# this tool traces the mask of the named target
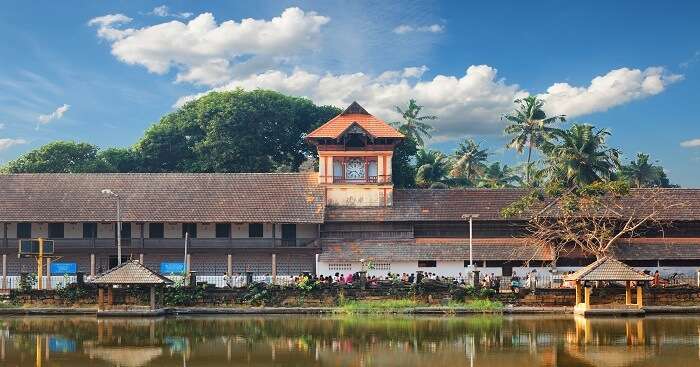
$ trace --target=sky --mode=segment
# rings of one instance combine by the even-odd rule
[[[377,117],[393,122],[398,116],[393,108],[415,98],[427,113],[439,116],[429,147],[449,151],[468,136],[490,149],[491,159],[517,165],[524,157],[506,149],[501,116],[514,108],[513,100],[535,93],[545,101],[546,113],[568,115],[564,127],[579,121],[611,130],[610,145],[623,151],[623,162],[644,151],[665,168],[672,182],[687,187],[700,187],[700,118],[696,112],[700,95],[700,2],[588,1],[584,2],[460,1],[246,1],[224,2],[32,1],[4,1],[0,23],[0,165],[32,149],[55,140],[85,141],[103,147],[132,146],[148,127],[186,102],[212,90],[265,88],[309,98],[316,103],[344,107],[356,100]]]

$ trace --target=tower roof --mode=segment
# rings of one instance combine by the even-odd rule
[[[402,138],[405,136],[388,124],[372,115],[356,102],[354,102],[349,106],[340,114],[310,133],[306,138],[338,138],[353,125],[357,125],[364,130],[374,138]]]

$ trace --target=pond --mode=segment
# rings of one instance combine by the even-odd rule
[[[700,316],[670,316],[638,318],[585,319],[567,315],[547,316],[473,316],[458,317],[340,316],[285,316],[201,317],[150,319],[96,319],[92,317],[0,317],[0,366],[267,366],[427,366],[431,367],[450,366],[607,366],[658,366],[669,367],[700,366],[699,334]]]

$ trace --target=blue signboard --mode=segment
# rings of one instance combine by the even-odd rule
[[[160,273],[163,274],[180,274],[184,273],[185,269],[184,263],[179,263],[181,262],[176,263],[170,262],[162,262],[160,265]]]
[[[53,275],[74,274],[77,272],[77,264],[75,263],[52,263],[51,266],[51,272]]]

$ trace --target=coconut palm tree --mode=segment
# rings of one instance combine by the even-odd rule
[[[494,162],[493,164],[487,165],[479,181],[478,186],[486,188],[505,188],[518,186],[522,180],[520,176],[516,174],[514,169],[504,164],[503,166],[498,162]]]
[[[488,149],[481,149],[480,144],[475,142],[470,137],[461,142],[453,155],[453,160],[452,167],[449,174],[453,178],[466,178],[469,184],[473,184],[475,178],[484,171],[485,166],[484,162],[488,159]]]
[[[519,106],[510,114],[505,115],[502,117],[511,123],[503,131],[508,135],[513,137],[506,147],[515,149],[518,153],[522,154],[525,148],[527,148],[527,159],[525,180],[526,184],[530,182],[530,174],[529,170],[533,148],[538,148],[552,136],[558,129],[549,126],[559,121],[564,123],[566,115],[558,115],[547,117],[546,113],[543,111],[544,101],[534,96],[529,96],[522,99],[518,99],[514,101]]]
[[[397,112],[402,115],[403,122],[393,122],[393,125],[408,138],[412,138],[420,146],[424,146],[424,142],[423,137],[431,138],[430,132],[434,128],[424,121],[437,119],[437,116],[431,115],[420,115],[423,106],[417,104],[415,100],[411,98],[405,110],[398,106],[394,106]]]
[[[590,124],[573,124],[570,129],[555,132],[557,143],[545,142],[542,146],[542,150],[547,156],[547,162],[550,179],[563,180],[569,184],[586,185],[598,181],[606,181],[614,178],[615,171],[619,166],[619,150],[606,146],[606,140],[610,133],[607,129],[596,129]]]
[[[637,153],[636,159],[630,162],[629,164],[622,166],[621,171],[623,177],[634,187],[667,187],[671,186],[667,177],[662,167],[651,163],[649,163],[649,154]]]
[[[443,181],[448,170],[449,163],[447,157],[441,152],[433,150],[420,149],[417,153],[416,160],[416,165],[417,169],[416,174],[416,184],[420,187],[430,187],[432,184]]]

